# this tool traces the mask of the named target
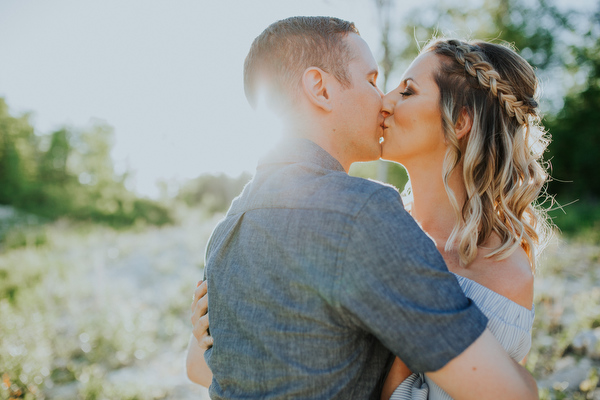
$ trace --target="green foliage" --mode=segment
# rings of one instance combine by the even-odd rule
[[[228,209],[233,199],[239,195],[245,185],[250,181],[251,177],[249,174],[245,173],[236,178],[232,178],[224,174],[214,175],[203,175],[186,183],[178,192],[177,199],[182,201],[189,206],[198,206],[202,208],[210,214],[217,212],[222,212]]]
[[[66,216],[77,219],[100,221],[115,226],[129,226],[139,221],[159,225],[173,222],[170,213],[164,206],[150,200],[138,198],[125,187],[126,175],[119,176],[115,174],[110,154],[113,140],[113,130],[105,124],[95,122],[88,130],[62,129],[47,136],[36,136],[27,115],[17,118],[11,116],[4,100],[0,98],[0,204],[7,204],[36,215],[51,219]]]
[[[600,204],[596,201],[588,200],[584,200],[571,203],[561,202],[559,197],[558,204],[566,204],[559,207],[558,205],[548,213],[554,224],[560,228],[561,232],[567,236],[576,238],[585,242],[600,244]]]
[[[29,124],[27,115],[17,118],[11,117],[8,112],[8,107],[4,101],[0,98],[0,204],[10,204],[16,200],[20,200],[24,194],[31,189],[30,182],[35,179],[36,172],[36,143],[37,139],[34,134],[33,129]]]
[[[397,44],[396,55],[399,60],[410,60],[417,55],[418,49],[410,39],[417,39],[420,45],[435,36],[455,37],[469,40],[474,39],[509,43],[519,49],[523,57],[539,71],[545,71],[556,66],[560,66],[565,62],[561,40],[558,39],[560,35],[573,29],[571,22],[574,12],[560,12],[551,0],[544,0],[533,2],[521,0],[477,0],[458,5],[450,2],[437,2],[432,6],[428,4],[426,13],[422,8],[416,8],[408,15],[404,24],[398,24],[402,29],[400,35],[405,39]]]
[[[404,191],[405,187],[408,182],[409,178],[406,169],[402,165],[395,163],[389,163],[388,170],[387,182],[398,188],[400,192]]]
[[[565,99],[564,106],[557,114],[546,119],[546,124],[554,140],[549,147],[554,180],[550,185],[551,191],[560,195],[570,201],[582,198],[600,200],[600,175],[596,172],[598,168],[598,152],[600,148],[600,35],[593,48],[585,49],[579,49],[578,62],[589,71],[583,89],[570,92]]]
[[[560,12],[551,0],[542,0],[532,3],[521,0],[502,0],[498,1],[486,0],[485,8],[489,13],[493,23],[486,27],[482,27],[478,37],[489,38],[499,35],[499,39],[516,47],[524,58],[538,71],[545,71],[554,66],[565,64],[563,49],[561,44],[560,35],[573,30],[572,21],[573,12]]]
[[[349,173],[350,175],[367,179],[378,179],[378,169],[381,168],[380,163],[384,163],[383,167],[387,169],[387,175],[384,182],[390,184],[395,187],[401,192],[403,191],[408,180],[408,175],[404,167],[397,163],[382,161],[374,161],[372,162],[352,163]]]

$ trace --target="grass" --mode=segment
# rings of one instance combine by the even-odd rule
[[[595,244],[600,244],[600,205],[597,201],[587,200],[576,201],[568,203],[559,199],[557,204],[565,204],[560,207],[553,207],[553,210],[548,213],[555,225],[559,227],[561,232],[569,238]]]

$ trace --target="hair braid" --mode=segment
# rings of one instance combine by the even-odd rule
[[[473,47],[461,42],[454,40],[449,40],[449,44],[456,46],[455,58],[461,64],[470,75],[478,80],[480,86],[489,90],[493,95],[498,97],[500,103],[510,117],[515,117],[520,124],[526,123],[526,117],[529,112],[528,107],[524,106],[524,102],[518,99],[513,93],[509,84],[503,81],[499,74],[489,62],[483,60],[481,51],[474,51]]]

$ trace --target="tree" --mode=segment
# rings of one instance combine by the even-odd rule
[[[599,165],[600,137],[600,35],[592,48],[577,49],[577,62],[580,68],[589,71],[583,87],[573,91],[566,96],[563,108],[555,115],[547,118],[546,124],[554,140],[549,147],[552,166],[552,174],[555,179],[550,185],[551,191],[558,194],[568,202],[578,199],[583,199],[589,202],[598,202],[600,198],[600,176],[596,173]]]
[[[126,189],[124,182],[126,175],[116,176],[110,155],[113,139],[112,127],[98,121],[86,130],[63,128],[47,136],[37,136],[29,122],[27,114],[18,118],[11,116],[4,100],[0,98],[0,204],[8,204],[31,213],[52,219],[63,216],[79,219],[86,219],[105,222],[115,226],[130,225],[140,220],[159,225],[172,222],[171,215],[165,207],[151,200],[141,199]]]
[[[36,177],[37,139],[28,120],[29,116],[26,114],[17,119],[9,114],[8,107],[4,99],[0,98],[0,204],[10,204],[21,201],[23,197],[30,188],[30,184]]]
[[[50,145],[48,150],[42,154],[38,173],[41,180],[46,182],[50,181],[60,183],[64,183],[68,180],[68,175],[67,165],[68,157],[72,150],[69,141],[69,135],[67,129],[61,129],[51,134]]]

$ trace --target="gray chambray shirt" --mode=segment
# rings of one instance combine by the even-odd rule
[[[455,277],[449,272],[434,244],[404,209],[399,193],[391,187],[347,175],[337,160],[313,142],[303,139],[292,139],[285,142],[259,163],[255,176],[232,205],[226,216],[215,229],[207,246],[205,272],[208,285],[210,329],[215,345],[204,354],[214,376],[210,390],[211,399],[379,399],[382,384],[395,353],[416,373],[439,369],[469,346],[485,329],[488,320],[463,293]]]

